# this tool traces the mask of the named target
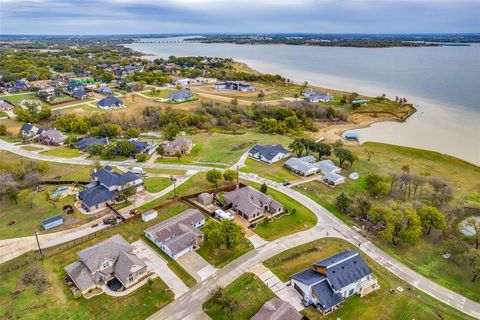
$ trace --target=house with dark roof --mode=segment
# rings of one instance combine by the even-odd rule
[[[203,240],[203,233],[198,229],[205,225],[205,216],[197,209],[188,209],[180,214],[163,221],[145,230],[145,236],[149,239],[170,257],[175,260],[190,251],[197,249],[201,244]]]
[[[154,153],[155,151],[156,143],[152,142],[146,142],[137,140],[133,138],[128,140],[133,143],[135,147],[135,149],[133,152],[134,155],[138,154],[143,153],[150,155]]]
[[[88,137],[84,137],[76,142],[74,145],[74,147],[82,150],[85,150],[88,146],[96,144],[100,145],[104,145],[104,146],[108,144],[108,138],[104,137],[105,138]]]
[[[85,90],[85,85],[83,83],[79,82],[71,82],[67,85],[66,90],[67,91],[71,94],[75,91],[78,90]]]
[[[81,89],[77,88],[78,89],[73,90],[71,94],[75,99],[82,100],[88,98],[88,95],[85,89]]]
[[[147,264],[135,254],[135,247],[127,242],[122,236],[117,234],[103,241],[76,253],[80,260],[63,267],[68,276],[82,293],[86,293],[91,290],[96,288],[100,288],[115,279],[122,284],[124,288],[128,288],[136,284],[148,275]]]
[[[179,90],[178,90],[169,95],[168,100],[176,102],[182,102],[184,101],[191,100],[193,97],[191,90],[188,88],[184,88]]]
[[[96,211],[105,208],[107,204],[113,204],[118,192],[130,188],[134,188],[136,193],[144,190],[143,180],[140,176],[135,174],[130,171],[122,174],[115,172],[111,167],[107,166],[104,168],[99,170],[95,169],[92,174],[92,182],[86,186],[85,190],[78,193],[78,199],[83,209],[88,212]]]
[[[279,298],[275,297],[266,302],[261,308],[250,320],[300,320],[304,318],[290,303]]]
[[[290,156],[290,152],[280,144],[275,145],[256,145],[248,152],[248,156],[254,159],[271,164],[275,162],[279,161]]]
[[[25,138],[33,138],[37,136],[44,129],[41,129],[30,123],[25,123],[25,125],[24,123],[20,129],[19,134],[19,135]]]
[[[177,152],[179,152],[183,155],[187,154],[191,154],[190,153],[193,147],[193,143],[190,139],[182,137],[178,137],[171,141],[164,141],[160,144],[164,149],[166,157],[167,156],[175,156]]]
[[[107,110],[111,109],[120,108],[124,106],[124,102],[117,98],[112,95],[111,95],[104,98],[97,103],[97,107],[98,107],[101,109]]]
[[[310,268],[295,274],[291,276],[291,286],[295,288],[302,296],[304,305],[312,305],[325,314],[332,312],[336,309],[349,297],[356,294],[362,297],[378,289],[379,285],[371,270],[365,261],[359,253],[355,251],[344,251],[330,257],[315,263]]]
[[[16,91],[24,91],[28,90],[28,87],[26,82],[24,81],[16,81],[12,89]]]
[[[243,218],[249,222],[257,222],[265,218],[266,216],[271,217],[275,217],[281,214],[284,209],[282,205],[271,197],[249,186],[238,188],[225,194],[224,199],[229,206],[234,210]]]
[[[113,90],[107,85],[104,85],[100,86],[97,90],[96,88],[96,92],[101,93],[99,94],[110,95],[113,93]]]
[[[63,145],[68,136],[65,135],[60,131],[55,128],[52,129],[44,130],[38,135],[38,139],[40,143],[47,145],[53,145],[58,146]]]

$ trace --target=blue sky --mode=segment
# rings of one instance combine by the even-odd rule
[[[441,33],[480,32],[480,0],[284,0],[106,0],[102,1],[86,0],[0,0],[0,34],[131,34],[154,33],[201,33],[282,32],[343,33]]]

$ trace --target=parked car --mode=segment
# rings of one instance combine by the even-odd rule
[[[113,216],[109,217],[103,219],[103,223],[106,225],[108,225],[112,224],[112,221],[117,219]]]
[[[289,186],[291,183],[288,181],[284,181],[283,186]]]
[[[139,175],[145,174],[145,170],[144,172],[143,168],[139,167],[131,167],[133,168],[129,171],[135,174],[141,174]]]

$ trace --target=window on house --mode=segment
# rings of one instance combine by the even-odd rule
[[[133,275],[131,274],[129,274],[129,279],[128,277],[129,282],[133,282],[134,280]]]
[[[354,294],[354,289],[352,288],[349,292],[348,296],[349,294],[349,296],[353,294]]]

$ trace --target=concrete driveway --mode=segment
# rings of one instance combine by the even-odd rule
[[[201,282],[216,273],[217,269],[216,269],[211,265],[202,257],[194,251],[191,251],[177,259],[177,262],[199,282]]]
[[[177,299],[187,292],[189,289],[175,273],[173,273],[167,265],[167,262],[151,248],[142,240],[139,240],[131,244],[136,247],[135,252],[139,258],[141,258],[147,265],[149,270],[155,272],[168,286],[175,294],[175,299]]]

